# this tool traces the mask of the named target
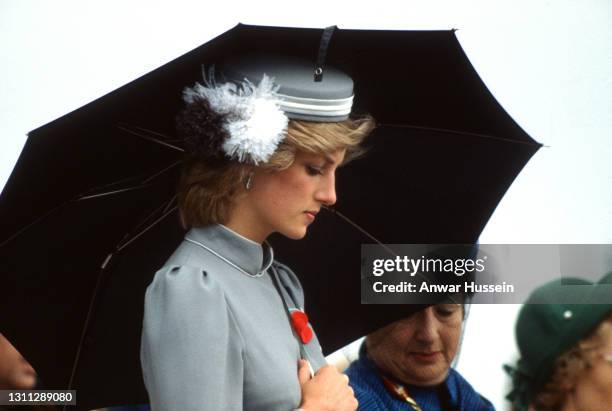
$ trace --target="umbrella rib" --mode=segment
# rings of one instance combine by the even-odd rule
[[[93,194],[88,195],[82,194],[77,199],[77,201],[99,197],[123,192],[128,191],[135,189],[144,188],[148,186],[150,182],[159,176],[163,174],[177,165],[181,164],[181,161],[177,161],[164,168],[157,172],[151,175],[144,180],[138,185],[126,188],[116,190]],[[103,188],[110,187],[129,181],[133,181],[137,179],[142,178],[142,176],[136,176],[134,177],[125,178],[116,182],[111,183],[101,186],[90,189],[85,193],[92,192]]]
[[[179,206],[174,206],[153,222],[127,241],[119,245],[116,251],[117,252],[121,251],[126,247],[144,234],[160,222],[170,214],[176,210]]]
[[[162,213],[166,213],[169,209],[169,208],[174,201],[176,200],[177,196],[176,194],[175,197],[174,195],[170,202],[168,202],[168,203],[164,209]]]
[[[438,133],[445,133],[462,135],[495,140],[502,141],[510,143],[527,145],[532,146],[541,147],[541,144],[536,142],[520,141],[502,137],[493,136],[485,134],[475,133],[455,130],[438,128],[422,126],[418,126],[401,124],[389,123],[379,123],[379,126],[385,127],[404,128],[437,132]]]
[[[150,186],[150,184],[142,184],[137,186],[125,188],[101,193],[89,195],[78,197],[75,201],[89,200],[90,199],[97,198],[110,195],[122,193],[139,189],[146,188]]]
[[[113,182],[90,188],[86,191],[83,192],[78,195],[81,196],[85,196],[89,194],[90,193],[95,193],[95,192],[100,190],[110,188],[119,185],[130,182],[135,182],[144,176],[135,176],[133,177],[129,177]]]
[[[33,226],[41,222],[55,212],[73,202],[95,198],[124,192],[148,187],[148,185],[141,185],[139,186],[97,194],[86,196],[78,196],[71,200],[65,202],[53,208],[33,221],[23,227],[10,236],[5,240],[0,243],[0,248],[4,246],[27,230]]]
[[[183,141],[180,139],[174,139],[169,136],[159,132],[139,126],[133,125],[131,125],[127,123],[118,123],[118,125],[127,128],[131,127],[138,130],[154,135],[158,136],[162,138],[166,141]]]
[[[181,152],[184,152],[184,149],[181,148],[171,144],[167,143],[156,138],[151,137],[137,132],[126,127],[121,125],[117,125],[116,127],[128,133],[149,141],[168,147]]]
[[[330,207],[322,205],[322,208],[338,216],[351,225],[359,231],[381,246],[392,255],[396,256],[393,250],[388,247],[360,226],[338,211]]]
[[[39,223],[48,217],[52,214],[70,203],[72,201],[68,201],[52,209],[35,220],[26,225],[2,242],[0,244],[0,248],[4,246],[30,228],[35,225]]]
[[[156,215],[159,211],[163,209],[162,214],[165,214],[169,209],[169,208],[174,202],[177,196],[175,194],[167,203],[163,203],[153,211],[145,218],[139,223],[129,232],[122,239],[117,247],[120,247],[124,242],[129,240],[130,236],[130,233],[139,230],[142,226],[146,225],[151,218]]]
[[[114,253],[110,253],[105,259],[103,263],[100,268],[93,294],[92,298],[91,298],[86,317],[83,329],[82,330],[79,343],[75,357],[68,386],[68,390],[72,389],[78,366],[83,345],[87,332],[98,292],[104,270],[108,262],[112,257]],[[64,406],[64,410],[67,408]]]
[[[174,163],[149,177],[145,180],[140,185],[131,187],[104,192],[95,194],[85,195],[82,194],[73,199],[66,202],[50,210],[35,220],[29,223],[0,243],[0,247],[2,247],[31,227],[42,221],[56,211],[72,202],[76,202],[86,200],[117,194],[150,187],[149,182],[177,165],[180,164],[180,160]],[[116,182],[107,184],[98,188],[100,188],[108,187],[119,184],[123,182],[133,180],[135,177],[120,180]],[[169,206],[174,200],[176,196],[165,206],[164,213]],[[95,191],[97,188],[94,188],[87,191],[88,192]]]
[[[117,247],[114,252],[109,253],[99,268],[100,270],[89,306],[87,314],[77,350],[69,382],[68,389],[72,389],[73,384],[81,353],[83,345],[89,326],[99,288],[100,286],[103,273],[113,256],[134,241],[176,209],[178,207],[174,207],[159,218],[127,242],[122,245]]]
[[[153,180],[160,175],[161,175],[172,168],[182,163],[180,162],[182,161],[178,161],[173,163],[156,173],[146,179],[141,183],[144,184],[145,184]]]
[[[395,257],[398,255],[391,249],[376,238],[360,226],[338,211],[330,207],[326,206],[321,206],[326,210],[338,216],[346,222],[371,239],[384,248],[388,252]],[[425,280],[430,280],[426,276],[419,272],[416,272],[416,274]],[[449,295],[448,298],[452,303],[460,304],[453,297]]]
[[[136,182],[145,177],[145,180],[138,184],[143,184],[148,181],[154,177],[156,177],[161,174],[168,169],[177,164],[178,163],[174,163],[166,168],[162,169],[162,171],[149,177],[147,177],[145,173],[141,173],[135,176],[123,178],[119,180],[94,187],[90,188],[86,191],[79,194],[79,196],[84,196],[90,193],[94,193],[100,190],[112,187],[125,183],[132,182]]]

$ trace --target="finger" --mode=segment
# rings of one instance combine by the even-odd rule
[[[300,359],[298,362],[298,378],[300,385],[301,385],[305,383],[311,379],[311,369],[309,364],[307,360]]]
[[[327,374],[339,374],[336,368],[332,365],[329,365],[329,364],[319,369],[319,372]]]

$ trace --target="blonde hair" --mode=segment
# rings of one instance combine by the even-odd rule
[[[609,314],[598,326],[594,331],[555,360],[553,371],[549,380],[535,397],[533,404],[535,410],[542,411],[552,411],[561,409],[572,386],[573,388],[584,372],[592,367],[596,351],[602,345],[605,340],[605,336],[612,331],[612,314]]]
[[[222,158],[212,158],[205,162],[198,158],[187,156],[184,162],[178,193],[178,203],[181,222],[184,228],[199,227],[217,223],[226,223],[232,208],[235,195],[239,193],[254,166]],[[283,170],[290,167],[299,151],[315,154],[327,154],[343,149],[347,149],[343,165],[363,153],[360,144],[375,127],[374,119],[370,115],[356,119],[348,119],[340,122],[324,123],[290,120],[286,136],[268,162],[257,166],[271,172]]]

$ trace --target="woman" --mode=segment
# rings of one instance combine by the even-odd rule
[[[339,166],[355,155],[359,144],[374,126],[371,119],[352,120],[348,118],[352,96],[352,80],[342,73],[327,67],[323,81],[313,82],[311,65],[293,61],[278,61],[253,58],[226,65],[223,74],[238,79],[251,78],[252,82],[214,84],[213,80],[184,91],[186,106],[178,119],[178,129],[185,139],[187,152],[179,194],[179,207],[183,224],[190,229],[183,242],[156,275],[146,293],[141,355],[144,377],[153,410],[290,410],[300,408],[307,411],[355,409],[356,403],[346,378],[326,364],[321,349],[304,312],[304,298],[299,281],[289,268],[275,261],[272,249],[264,240],[275,231],[295,240],[302,238],[322,207],[335,204],[335,172]],[[275,83],[266,74],[276,77]],[[330,87],[338,94],[328,93]]]
[[[359,358],[346,371],[359,403],[359,411],[381,411],[404,410],[408,411],[437,410],[493,411],[494,409],[491,403],[475,391],[469,383],[455,370],[451,367],[458,351],[463,322],[465,315],[463,304],[435,304],[375,331],[367,336],[361,348]]]
[[[540,411],[602,411],[610,409],[612,402],[612,272],[595,284],[583,279],[573,278],[552,281],[533,292],[521,310],[516,326],[516,335],[521,357],[515,367],[505,366],[513,379],[513,390],[508,396],[517,411],[535,410]]]

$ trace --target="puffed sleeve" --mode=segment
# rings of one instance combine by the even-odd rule
[[[146,293],[141,348],[141,359],[143,375],[153,411],[241,410],[243,406],[243,354],[244,342],[223,291],[217,282],[200,268],[184,266],[166,267],[157,272]]]

